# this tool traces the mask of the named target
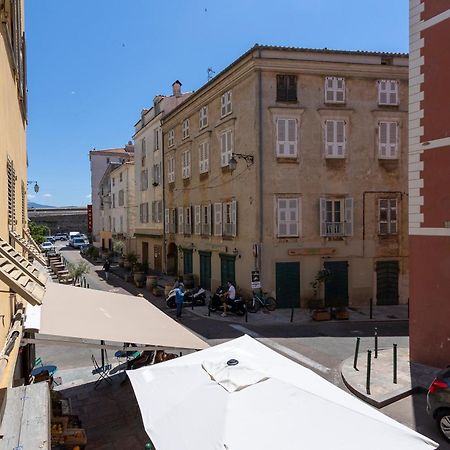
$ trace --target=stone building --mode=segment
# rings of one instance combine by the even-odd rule
[[[134,136],[135,146],[135,184],[137,212],[134,248],[141,262],[160,272],[163,266],[163,210],[162,141],[161,116],[169,112],[192,94],[181,92],[181,83],[177,80],[172,84],[173,92],[170,96],[159,95],[154,98],[153,107],[142,111],[140,120],[135,124],[135,132]]]
[[[411,290],[410,325],[410,352],[412,360],[435,366],[447,366],[449,362],[450,345],[448,319],[450,312],[449,294],[450,290],[450,198],[449,190],[450,170],[450,53],[447,46],[450,41],[450,1],[410,0],[410,48],[409,135],[409,226]]]
[[[327,275],[319,293],[328,305],[363,305],[373,297],[378,304],[405,303],[408,297],[407,226],[407,145],[408,55],[372,52],[353,52],[260,46],[256,45],[163,118],[165,194],[165,220],[167,271],[179,274],[192,272],[203,287],[213,289],[229,280],[235,281],[243,293],[251,292],[251,270],[259,270],[263,289],[276,297],[280,307],[307,305],[313,294],[312,283],[320,273]]]
[[[50,235],[54,235],[60,232],[67,233],[71,231],[78,231],[83,234],[88,234],[88,228],[87,207],[63,207],[59,208],[28,208],[28,214],[30,221],[40,225],[44,225],[48,227],[50,231]]]

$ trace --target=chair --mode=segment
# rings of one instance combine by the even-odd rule
[[[99,375],[99,376],[95,383],[94,389],[95,389],[100,385],[102,381],[106,381],[108,384],[112,385],[112,381],[109,375],[109,373],[112,367],[113,366],[106,361],[106,364],[100,367],[94,355],[90,355],[94,366],[94,370],[92,370],[92,374],[95,375]]]

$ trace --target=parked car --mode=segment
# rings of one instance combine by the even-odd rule
[[[81,237],[74,237],[71,242],[72,242],[71,244],[75,249],[79,249],[83,246],[90,243]]]
[[[446,440],[450,442],[450,366],[440,372],[439,372],[429,388],[427,396],[427,413],[436,420],[439,430]]]
[[[64,241],[68,239],[68,238],[67,234],[63,233],[59,233],[55,235],[55,240],[57,240]]]
[[[44,253],[52,252],[55,251],[55,246],[52,242],[48,241],[46,241],[41,244],[41,248]]]
[[[43,239],[45,239],[45,242],[49,242],[54,243],[55,241],[55,237],[53,236],[47,236]]]

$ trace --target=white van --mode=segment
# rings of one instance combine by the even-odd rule
[[[80,232],[78,231],[71,231],[73,232],[69,232],[69,245],[72,246],[73,246],[73,239],[76,237],[80,237]]]

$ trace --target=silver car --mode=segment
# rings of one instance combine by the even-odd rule
[[[44,253],[51,252],[55,251],[55,246],[52,242],[48,241],[46,241],[41,244],[41,248]]]
[[[439,430],[446,440],[450,442],[450,366],[438,373],[435,379],[430,386],[427,395],[427,413],[436,420]]]

